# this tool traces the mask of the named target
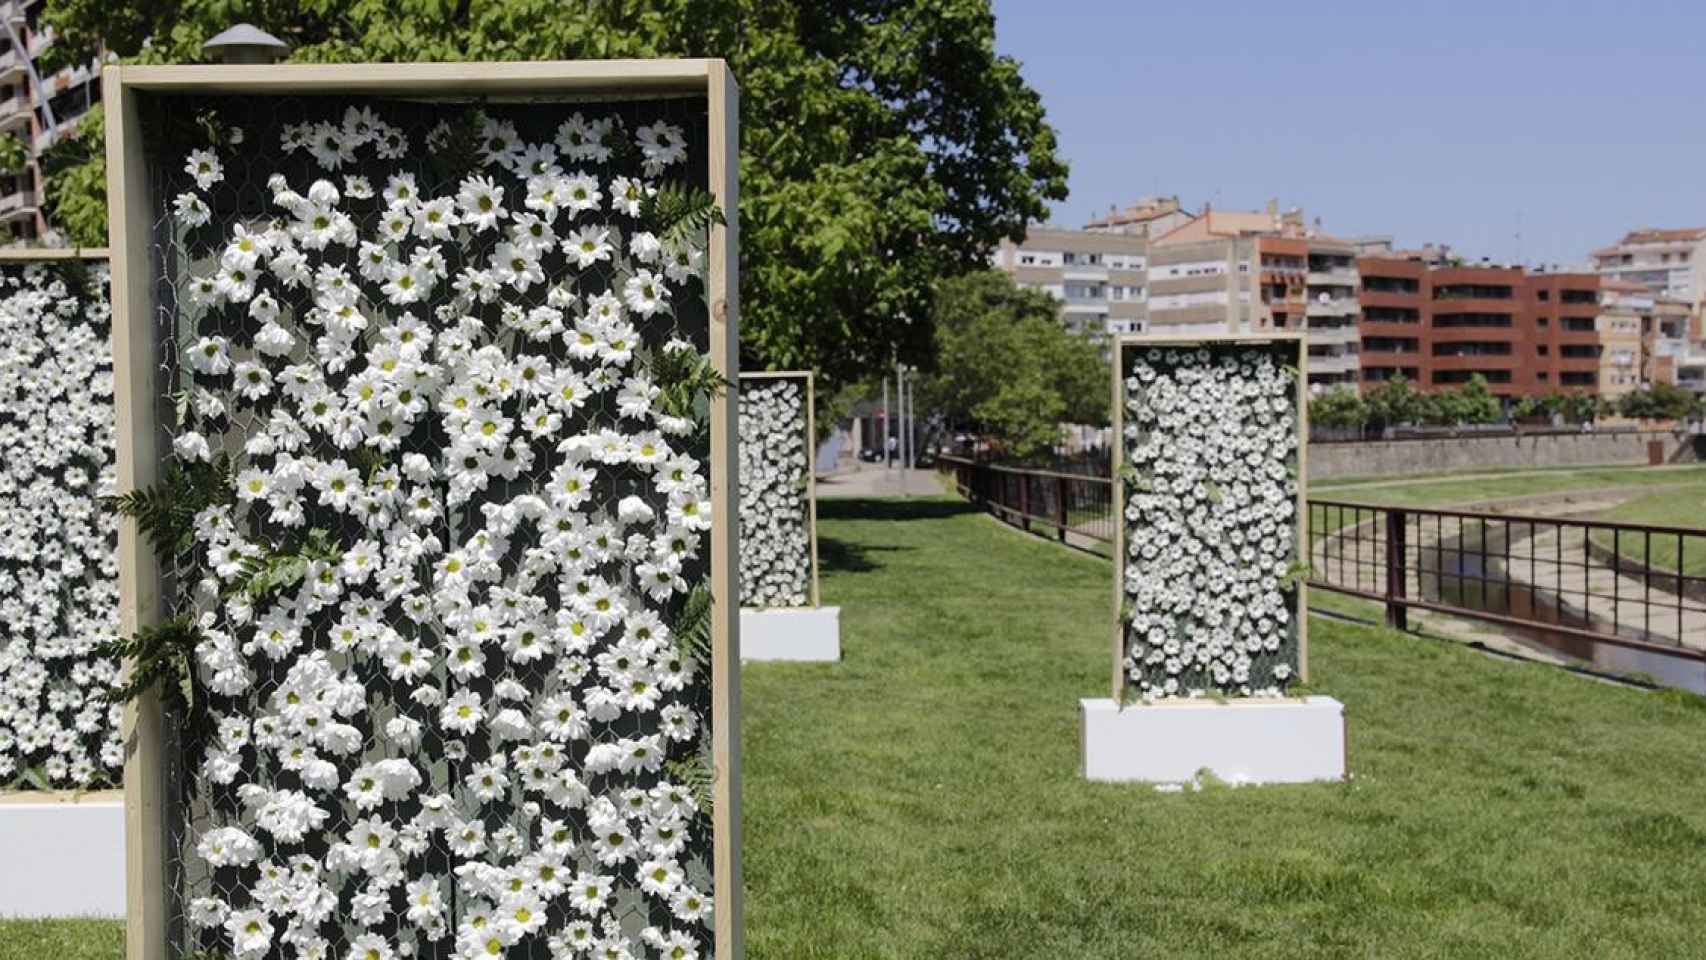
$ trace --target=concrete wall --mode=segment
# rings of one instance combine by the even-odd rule
[[[1648,441],[1662,441],[1667,463],[1696,462],[1701,459],[1701,437],[1662,431],[1538,434],[1310,444],[1307,460],[1309,480],[1356,477],[1402,476],[1416,474],[1524,467],[1550,467],[1648,463]]]

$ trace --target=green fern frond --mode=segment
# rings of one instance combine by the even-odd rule
[[[711,663],[713,597],[708,587],[703,582],[692,589],[685,600],[672,630],[679,656],[705,664]]]
[[[227,592],[228,596],[242,594],[251,604],[257,604],[302,583],[312,562],[319,561],[334,565],[342,560],[342,551],[331,542],[327,531],[315,527],[301,542],[269,548],[263,556],[243,559],[239,578]]]
[[[651,353],[648,371],[653,382],[660,392],[654,405],[669,416],[698,420],[700,400],[708,401],[722,395],[732,384],[716,369],[709,356],[688,350],[658,350]]]
[[[708,815],[714,814],[714,767],[707,753],[702,749],[690,757],[666,762],[665,770],[669,777],[690,792],[700,809]]]
[[[186,615],[139,628],[134,636],[116,638],[96,645],[96,655],[122,660],[128,669],[122,682],[97,694],[106,701],[119,704],[131,702],[151,690],[157,690],[163,706],[184,720],[184,736],[187,743],[201,743],[212,731],[212,717],[204,697],[200,696],[196,675],[195,650],[204,638],[194,620]]]
[[[715,196],[703,189],[674,181],[662,183],[642,202],[641,219],[660,240],[666,243],[677,244],[685,242],[716,225],[726,224],[726,218]]]
[[[186,464],[174,460],[165,469],[160,479],[148,487],[101,499],[102,503],[123,516],[136,520],[140,532],[150,540],[158,556],[168,558],[190,551],[194,543],[194,520],[197,514],[211,506],[233,503],[234,467],[228,456],[221,454],[211,462],[194,462]]]

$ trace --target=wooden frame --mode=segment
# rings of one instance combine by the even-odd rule
[[[1129,348],[1210,346],[1224,344],[1268,345],[1288,342],[1296,344],[1297,466],[1297,488],[1295,522],[1295,547],[1300,557],[1307,557],[1307,447],[1308,433],[1307,338],[1302,332],[1276,332],[1189,335],[1183,334],[1147,334],[1123,335],[1114,339],[1111,385],[1112,433],[1111,474],[1115,517],[1114,548],[1114,603],[1112,696],[1116,704],[1124,702],[1126,640],[1123,614],[1125,558],[1125,497],[1122,472],[1125,464],[1124,422],[1124,387],[1125,351]],[[1307,628],[1307,582],[1301,578],[1296,585],[1295,617],[1298,651],[1298,682],[1308,681]]]
[[[75,247],[73,248],[0,248],[0,264],[55,262],[70,260],[103,261],[109,259],[108,249],[104,247],[93,247],[89,248]]]
[[[284,96],[310,94],[487,98],[705,96],[708,119],[708,181],[727,222],[710,230],[706,278],[711,360],[729,381],[738,377],[738,86],[722,59],[338,65],[108,66],[102,77],[106,125],[117,440],[117,490],[120,494],[151,485],[161,467],[156,404],[160,389],[155,351],[149,228],[153,217],[139,106],[142,97],[180,95]],[[719,960],[740,960],[744,955],[740,845],[738,542],[728,523],[716,523],[711,530],[709,558],[713,607],[712,676],[714,951]],[[148,696],[125,710],[127,957],[131,960],[165,960],[164,790],[159,759],[163,723],[158,700]],[[131,519],[119,525],[120,627],[126,635],[161,618],[160,566]],[[711,496],[713,517],[736,516],[739,484],[732,455],[738,432],[738,406],[732,391],[724,391],[711,402]]]
[[[804,379],[806,386],[805,410],[806,416],[807,491],[811,573],[810,606],[816,608],[821,606],[818,548],[817,503],[815,484],[816,455],[815,420],[815,371],[805,370],[742,372],[740,380],[785,379]]]

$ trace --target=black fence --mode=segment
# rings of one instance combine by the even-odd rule
[[[1095,549],[1097,545],[1111,546],[1116,534],[1111,481],[1108,477],[1058,471],[1012,467],[948,456],[939,458],[941,467],[954,473],[957,492],[994,515],[1026,530],[1050,530],[1057,539],[1075,546]]]
[[[1559,518],[1374,506],[1314,500],[1308,506],[1310,586],[1381,602],[1389,625],[1406,629],[1409,609],[1424,609],[1530,630],[1564,653],[1596,660],[1595,645],[1604,644],[1675,660],[1706,661],[1706,530]]]

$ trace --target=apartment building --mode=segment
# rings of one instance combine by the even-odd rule
[[[1061,318],[1067,328],[1097,339],[1113,334],[1142,332],[1146,327],[1147,239],[1139,233],[1064,229],[1050,226],[1031,227],[1022,243],[1003,242],[993,256],[993,266],[1011,275],[1021,287],[1042,290],[1061,302]]]
[[[1601,278],[1601,319],[1616,319],[1621,330],[1638,329],[1640,338],[1637,383],[1670,384],[1697,390],[1706,390],[1706,345],[1703,341],[1702,319],[1699,310],[1678,298],[1654,293],[1640,283],[1613,278]]]
[[[1628,233],[1616,244],[1593,252],[1596,272],[1602,277],[1639,283],[1655,294],[1663,294],[1694,305],[1706,296],[1706,227],[1675,229],[1639,228]]]
[[[1360,373],[1356,259],[1360,245],[1390,243],[1388,238],[1337,239],[1320,233],[1319,226],[1305,227],[1301,209],[1281,211],[1272,202],[1265,212],[1207,211],[1150,242],[1149,328],[1155,332],[1222,333],[1278,329],[1307,330],[1310,339],[1307,377],[1313,390],[1356,384]]]
[[[17,137],[25,146],[30,160],[24,169],[0,176],[0,241],[27,241],[44,235],[49,227],[41,211],[40,155],[58,139],[72,132],[82,116],[101,103],[100,59],[46,74],[39,65],[41,57],[54,43],[53,33],[39,22],[46,0],[11,0],[0,4],[0,92],[0,135]]]
[[[1423,259],[1393,256],[1359,258],[1361,321],[1361,381],[1365,390],[1400,376],[1427,391],[1454,388],[1481,374],[1493,393],[1509,398],[1558,390],[1613,394],[1636,388],[1641,381],[1641,322],[1639,316],[1601,316],[1599,277],[1588,273],[1531,273],[1513,266],[1432,266]]]
[[[1183,209],[1177,196],[1152,196],[1141,198],[1130,206],[1122,209],[1111,207],[1106,215],[1092,219],[1083,229],[1094,232],[1131,234],[1149,237],[1157,237],[1193,219],[1195,215]]]

